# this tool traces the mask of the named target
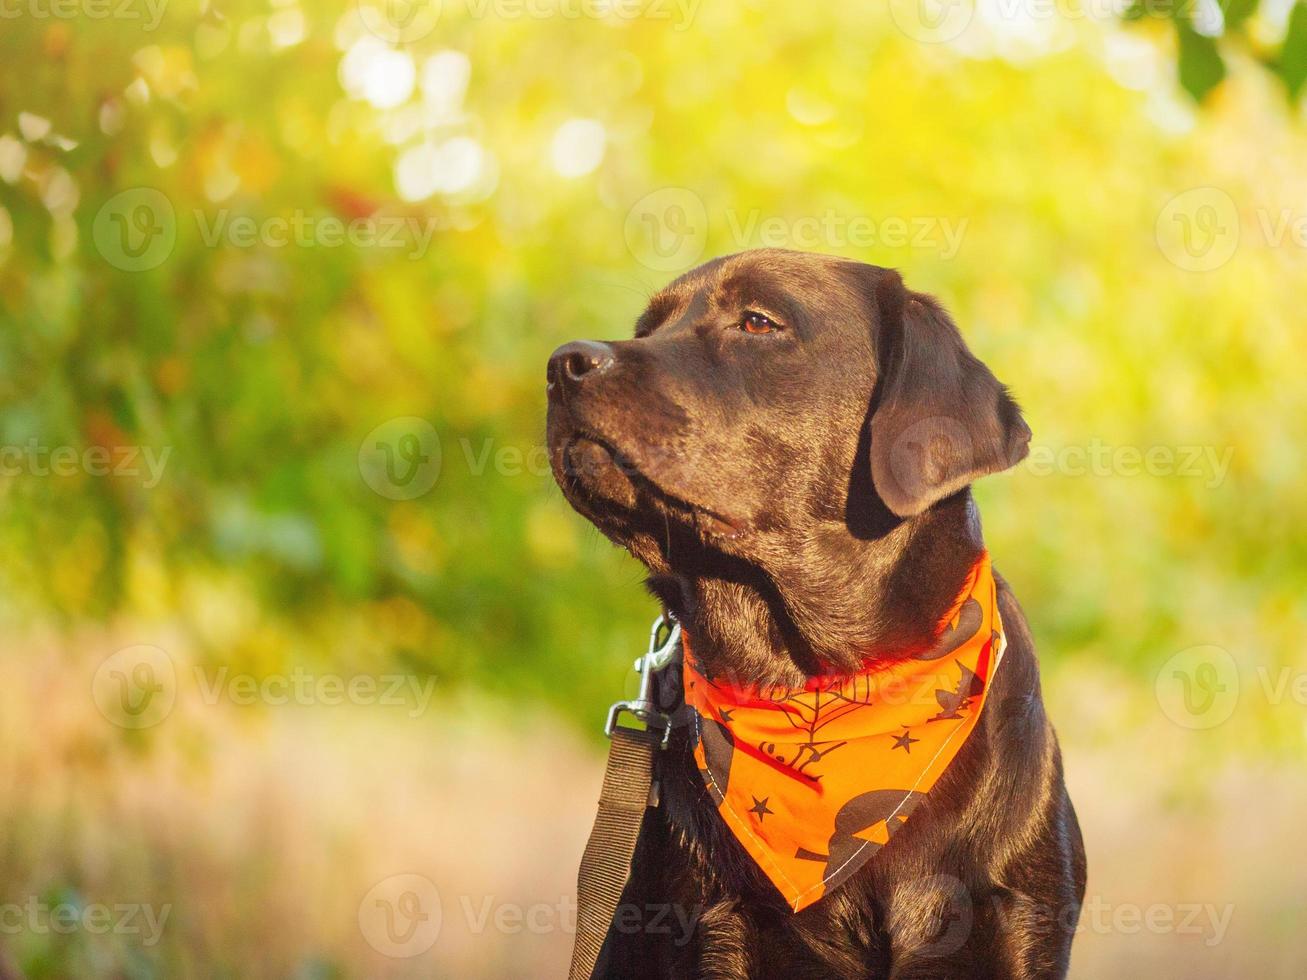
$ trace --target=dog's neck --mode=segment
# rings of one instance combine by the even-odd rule
[[[763,542],[761,562],[705,561],[652,579],[650,585],[681,623],[697,659],[706,670],[746,684],[795,686],[818,674],[850,673],[878,659],[899,659],[927,646],[983,546],[979,520],[969,490],[964,490],[909,519],[885,521],[870,534],[855,533],[848,521],[825,521],[798,544],[792,541]]]

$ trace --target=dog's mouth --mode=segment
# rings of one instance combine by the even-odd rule
[[[708,543],[737,542],[753,529],[746,518],[701,503],[679,488],[664,467],[635,460],[632,453],[624,452],[603,436],[587,431],[578,431],[565,438],[551,454],[560,486],[574,507],[608,535],[618,538],[637,530],[653,531],[671,521],[691,528]]]

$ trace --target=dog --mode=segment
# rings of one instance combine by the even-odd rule
[[[794,688],[928,648],[984,546],[970,483],[1016,464],[1027,455],[1030,431],[1009,391],[971,354],[950,317],[934,298],[908,290],[895,270],[822,255],[764,248],[715,259],[677,278],[651,298],[629,341],[566,343],[548,359],[547,443],[554,475],[570,506],[649,568],[649,589],[679,623],[701,669],[765,689]],[[822,978],[1044,978],[1065,976],[1085,885],[1086,854],[1066,787],[1058,745],[1043,705],[1033,643],[1020,607],[1005,580],[993,577],[1007,646],[974,728],[929,794],[873,858],[821,900],[794,913],[724,823],[694,757],[695,727],[680,724],[655,762],[660,802],[647,811],[623,900],[624,928],[611,928],[594,975],[607,977]],[[693,919],[688,937],[654,925],[670,908]]]

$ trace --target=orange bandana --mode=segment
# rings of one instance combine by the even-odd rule
[[[684,696],[693,713],[696,762],[725,823],[797,913],[845,881],[885,844],[944,772],[974,728],[1005,645],[989,555],[982,552],[940,628],[935,645],[913,658],[839,678],[815,678],[800,689],[745,690],[703,675],[685,644]]]

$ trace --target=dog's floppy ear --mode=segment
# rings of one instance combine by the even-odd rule
[[[876,490],[889,509],[902,518],[915,515],[979,477],[1011,467],[1026,456],[1031,433],[1016,403],[987,367],[971,354],[952,320],[933,298],[908,291],[896,270],[882,270],[875,289],[878,325],[876,349],[878,373],[870,423],[871,477]]]

